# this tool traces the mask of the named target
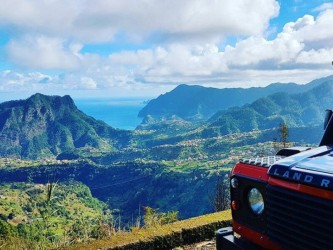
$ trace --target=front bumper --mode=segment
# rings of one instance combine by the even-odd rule
[[[216,233],[216,249],[219,250],[258,250],[263,249],[254,244],[241,238],[239,238],[235,237],[233,231],[232,227],[226,227],[219,229]]]

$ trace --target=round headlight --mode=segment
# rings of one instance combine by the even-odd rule
[[[233,177],[230,181],[232,189],[233,188],[238,188],[239,182],[238,184],[238,179],[235,177]]]
[[[253,213],[257,215],[259,215],[263,213],[264,209],[264,200],[262,195],[260,191],[256,188],[252,188],[248,193],[248,198],[249,206]]]

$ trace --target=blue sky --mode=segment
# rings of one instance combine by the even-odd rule
[[[97,0],[93,1],[75,0],[70,1],[22,0],[0,0],[0,82],[0,99],[24,98],[36,92],[64,95],[69,94],[75,97],[95,97],[156,96],[172,89],[180,83],[198,84],[217,88],[263,86],[273,82],[288,82],[305,83],[317,78],[333,74],[331,63],[333,59],[333,32],[330,27],[333,22],[333,2],[318,0],[190,0],[171,0],[167,1],[153,0]]]

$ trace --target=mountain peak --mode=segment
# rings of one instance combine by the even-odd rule
[[[117,131],[103,122],[98,121],[78,110],[73,100],[69,95],[62,96],[49,96],[37,93],[25,100],[11,101],[0,104],[0,136],[4,142],[0,146],[0,156],[15,155],[19,155],[24,158],[35,158],[47,156],[55,156],[63,152],[85,147],[104,148],[113,147],[117,148],[119,144],[127,144],[129,135],[122,131]],[[125,139],[120,139],[121,135]]]
[[[176,89],[189,88],[205,88],[203,86],[197,85],[191,85],[185,84],[181,84],[177,86],[174,90]]]
[[[70,107],[68,108],[76,109],[76,106],[72,98],[68,95],[62,96],[64,97],[58,96],[52,96],[46,95],[39,93],[37,93],[26,99],[27,102],[33,103],[39,105],[43,105],[52,106],[54,105],[58,107],[63,106]]]

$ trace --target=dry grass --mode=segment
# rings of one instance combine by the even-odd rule
[[[216,230],[220,227],[230,225],[231,221],[231,215],[230,210],[226,211],[210,214],[185,220],[162,226],[141,229],[128,233],[120,233],[107,239],[101,240],[97,240],[91,243],[74,245],[66,249],[113,249],[118,250],[133,249],[170,249],[178,246],[190,244],[213,238]]]

